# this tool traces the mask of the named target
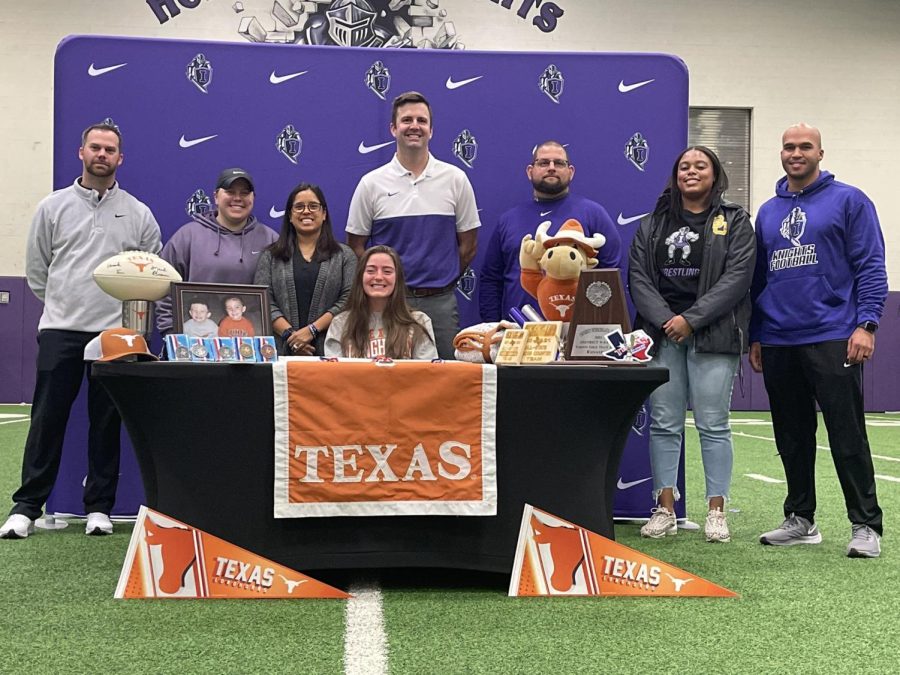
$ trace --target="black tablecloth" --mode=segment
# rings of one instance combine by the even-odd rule
[[[525,502],[610,538],[614,537],[612,511],[618,465],[634,416],[650,392],[668,379],[667,369],[584,365],[552,365],[498,368],[497,441],[498,505],[497,516],[399,516],[274,519],[273,400],[271,366],[263,364],[95,363],[94,372],[109,391],[121,413],[135,449],[149,507],[298,570],[374,567],[441,567],[510,572]]]

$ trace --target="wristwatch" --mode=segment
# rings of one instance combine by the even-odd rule
[[[866,321],[859,324],[858,327],[874,335],[878,329],[879,325],[878,323],[871,321]]]

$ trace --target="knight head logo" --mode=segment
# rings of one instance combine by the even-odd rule
[[[281,130],[276,139],[276,147],[278,151],[292,163],[296,164],[302,148],[302,140],[299,133],[292,124],[289,124]]]
[[[391,80],[391,76],[389,71],[384,65],[382,61],[378,60],[372,64],[366,73],[365,78],[366,87],[382,100],[386,100],[385,95],[390,88]]]
[[[793,246],[797,247],[802,246],[801,239],[805,231],[805,227],[807,222],[807,216],[800,206],[795,206],[788,215],[782,222],[780,230],[782,237],[789,240]]]
[[[624,154],[627,159],[639,170],[644,171],[644,167],[649,158],[649,146],[646,140],[640,132],[635,132],[625,145]]]
[[[338,45],[350,47],[380,47],[383,41],[375,34],[374,23],[377,13],[367,0],[336,0],[325,13],[328,23],[328,35]]]
[[[550,98],[553,102],[558,104],[564,88],[564,78],[562,73],[554,64],[550,64],[543,72],[539,81],[540,90]]]
[[[187,214],[192,218],[198,216],[207,214],[212,211],[212,203],[210,197],[201,189],[197,189],[187,201],[185,209]]]
[[[636,415],[632,427],[632,431],[639,436],[643,436],[649,419],[646,404],[642,404],[641,408]]]
[[[469,129],[464,129],[456,138],[453,143],[453,153],[467,168],[472,168],[474,160],[476,159],[478,147],[476,139]]]
[[[460,277],[457,283],[457,289],[468,301],[472,300],[476,288],[477,282],[476,273],[470,266]]]
[[[204,94],[208,93],[208,88],[211,83],[213,72],[212,66],[202,53],[198,53],[188,64],[186,70],[187,79],[199,89]]]

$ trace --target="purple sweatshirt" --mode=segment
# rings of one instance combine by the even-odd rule
[[[160,256],[174,266],[184,281],[210,283],[252,284],[260,253],[277,239],[277,233],[251,215],[245,227],[240,232],[233,232],[217,223],[215,212],[198,216],[177,230],[162,249]],[[173,326],[171,297],[167,297],[156,303],[157,327],[162,335],[171,331]]]
[[[885,261],[885,244],[874,205],[864,193],[855,187],[836,181],[831,173],[823,171],[815,182],[798,192],[788,191],[786,177],[778,181],[775,196],[761,207],[756,218],[757,253],[755,274],[751,291],[754,305],[750,328],[750,341],[771,345],[795,345],[847,339],[859,324],[866,321],[878,322],[882,314],[888,290]]]

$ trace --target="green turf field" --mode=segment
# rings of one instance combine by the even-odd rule
[[[868,415],[880,500],[886,515],[882,558],[875,560],[847,559],[844,554],[850,531],[828,450],[822,449],[818,467],[819,525],[825,539],[821,545],[780,548],[759,546],[757,535],[780,524],[784,486],[745,475],[784,479],[766,413],[735,413],[735,468],[729,517],[731,544],[708,545],[700,532],[683,532],[661,541],[641,540],[636,524],[618,524],[615,534],[620,542],[741,593],[738,600],[672,598],[507,599],[508,577],[432,570],[337,574],[323,580],[360,592],[356,601],[116,601],[113,594],[130,536],[130,526],[118,524],[112,537],[84,537],[82,521],[56,532],[39,531],[26,541],[0,541],[0,673],[602,673],[647,673],[661,670],[706,673],[887,673],[900,671],[900,572],[894,515],[900,511],[900,415]],[[21,451],[28,423],[0,416],[0,508],[5,513],[19,478]],[[705,515],[697,433],[688,431],[687,488],[688,516],[701,524]],[[0,415],[28,413],[28,407],[0,406]],[[819,445],[828,446],[822,431]]]

